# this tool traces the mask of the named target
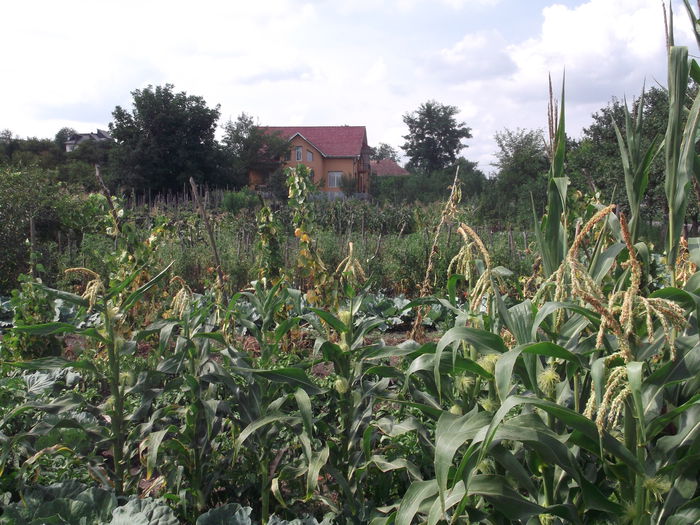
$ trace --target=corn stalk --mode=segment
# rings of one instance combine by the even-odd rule
[[[637,103],[638,105],[636,116],[631,114],[625,101],[624,109],[625,121],[625,136],[621,131],[616,122],[613,123],[619,146],[625,180],[625,186],[630,209],[630,218],[629,225],[632,242],[636,242],[639,222],[640,222],[640,206],[647,189],[651,166],[662,145],[656,136],[646,149],[642,149],[643,126],[644,90]]]
[[[561,264],[567,251],[566,202],[568,179],[564,174],[565,148],[566,144],[564,106],[564,86],[562,86],[561,105],[558,111],[553,97],[550,77],[549,88],[550,97],[549,106],[549,128],[550,142],[549,146],[551,163],[549,175],[547,212],[538,225],[538,221],[533,202],[533,215],[535,223],[536,240],[542,255],[543,267],[546,276],[552,275]]]

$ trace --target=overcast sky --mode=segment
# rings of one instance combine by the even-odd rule
[[[171,82],[177,90],[204,97],[209,106],[221,105],[222,124],[244,112],[256,117],[261,125],[366,125],[370,146],[385,141],[398,149],[407,131],[401,117],[429,99],[459,107],[459,117],[474,133],[462,154],[489,173],[496,147],[492,136],[503,128],[546,128],[547,74],[551,72],[557,94],[566,69],[567,132],[575,138],[590,121],[590,115],[615,97],[632,99],[646,85],[666,85],[662,0],[331,0],[160,1],[138,0],[65,2],[24,0],[4,2],[1,26],[4,43],[0,87],[0,127],[21,136],[53,137],[60,128],[68,125],[83,133],[108,126],[115,105],[130,107],[132,90]],[[684,8],[675,2],[677,43],[692,43]]]

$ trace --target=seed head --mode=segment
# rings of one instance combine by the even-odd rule
[[[552,397],[555,391],[556,386],[561,380],[559,375],[553,366],[549,365],[538,375],[537,382],[539,387],[545,395],[547,397]]]

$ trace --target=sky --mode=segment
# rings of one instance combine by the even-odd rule
[[[461,154],[487,173],[494,171],[495,134],[504,130],[547,128],[548,74],[552,75],[556,96],[560,94],[565,72],[566,130],[574,138],[591,122],[591,114],[608,104],[613,97],[632,99],[640,94],[643,85],[666,86],[665,36],[661,0],[308,0],[198,0],[153,0],[87,1],[24,0],[4,3],[0,27],[4,43],[0,89],[0,129],[10,129],[16,136],[51,138],[65,125],[82,132],[106,129],[117,104],[130,109],[133,90],[170,83],[179,91],[203,97],[210,107],[220,105],[221,125],[244,112],[254,117],[260,125],[366,125],[370,145],[387,143],[400,151],[408,130],[402,118],[430,99],[459,108],[457,119],[469,125],[473,136]],[[692,56],[698,53],[682,3],[674,1],[677,44],[688,45]]]

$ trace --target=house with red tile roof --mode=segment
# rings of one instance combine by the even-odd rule
[[[354,179],[357,193],[369,193],[370,149],[367,142],[367,135],[365,126],[294,126],[282,127],[272,126],[261,128],[267,133],[276,134],[289,142],[290,148],[287,158],[282,161],[283,167],[294,167],[302,163],[311,170],[314,183],[325,192],[336,193],[340,192],[340,183],[343,176],[348,176]],[[266,184],[270,171],[252,170],[249,174],[249,185],[256,187]]]
[[[371,161],[371,173],[375,174],[378,176],[404,176],[409,175],[409,172],[392,159],[383,159],[379,160],[375,160]]]

